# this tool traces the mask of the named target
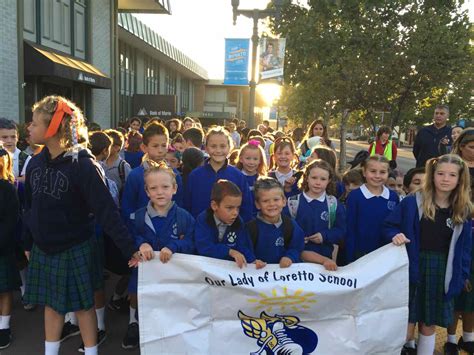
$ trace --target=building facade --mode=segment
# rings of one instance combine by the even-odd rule
[[[194,109],[194,87],[207,80],[207,72],[182,52],[138,21],[131,13],[135,12],[146,13],[171,14],[169,0],[1,0],[0,5],[0,34],[3,38],[0,42],[0,116],[10,118],[17,122],[28,122],[31,118],[31,106],[44,96],[54,94],[65,96],[77,103],[84,111],[87,118],[105,127],[115,126],[119,121],[135,115],[136,97],[147,95],[149,100],[163,102],[167,100],[176,104],[172,115]]]

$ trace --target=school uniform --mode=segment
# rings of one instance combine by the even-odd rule
[[[141,165],[144,154],[142,151],[134,152],[132,152],[125,150],[123,152],[123,159],[127,161],[132,169],[134,169],[140,166]]]
[[[105,174],[107,177],[115,182],[119,191],[122,191],[125,186],[125,183],[132,169],[128,162],[127,162],[119,156],[113,163],[110,167],[105,162],[103,165],[105,172]]]
[[[258,214],[256,221],[258,233],[258,237],[254,246],[255,257],[269,264],[278,264],[283,256],[291,259],[293,263],[301,262],[300,257],[305,245],[304,240],[304,233],[300,226],[293,220],[291,220],[292,226],[292,234],[288,246],[285,246],[285,242],[283,221],[281,217],[278,222],[273,224],[265,220]]]
[[[128,221],[131,214],[138,210],[140,208],[147,206],[149,199],[145,191],[144,172],[146,168],[145,163],[133,169],[128,176],[122,195],[121,206],[121,210],[124,220]],[[183,188],[181,176],[177,170],[172,169],[176,176],[177,190],[176,194],[173,196],[173,200],[181,207],[183,203]]]
[[[268,177],[271,177],[276,179],[283,186],[285,185],[285,181],[290,178],[294,175],[296,171],[292,169],[289,173],[284,174],[278,171],[279,170],[274,170],[267,173]],[[286,198],[296,195],[300,193],[300,191],[298,187],[298,181],[294,181],[296,182],[291,186],[291,188],[290,192],[284,192]]]
[[[240,215],[244,221],[250,221],[252,214],[251,195],[248,184],[245,177],[240,170],[232,166],[228,165],[228,161],[216,172],[212,167],[208,158],[202,166],[197,168],[189,174],[184,196],[184,208],[188,210],[195,218],[202,212],[209,208],[211,202],[210,198],[213,185],[220,179],[225,179],[230,181],[238,186],[242,194],[242,202],[240,210]]]
[[[21,285],[20,275],[16,265],[15,250],[16,243],[15,238],[17,224],[19,217],[19,202],[15,186],[8,181],[0,179],[0,293],[9,292],[18,289]]]
[[[147,243],[152,247],[154,251],[159,251],[165,247],[169,249],[174,253],[194,254],[194,245],[193,238],[195,221],[193,217],[186,211],[173,202],[168,210],[165,214],[160,214],[155,210],[149,201],[147,206],[140,209],[131,215],[131,219],[133,228],[132,232],[136,247],[139,248],[142,244]],[[133,268],[129,284],[129,292],[137,294],[137,288],[138,274],[136,268]],[[137,217],[141,214],[143,218]]]
[[[385,221],[383,233],[386,242],[391,241],[393,237],[399,233],[403,233],[410,241],[406,246],[409,259],[409,279],[410,285],[409,318],[410,323],[422,322],[428,325],[435,325],[446,327],[452,323],[454,306],[453,297],[459,294],[464,287],[465,280],[469,278],[472,242],[470,218],[462,224],[454,225],[450,217],[453,212],[448,209],[437,209],[434,222],[422,217],[422,196],[419,192],[414,195],[408,195]]]
[[[256,181],[259,176],[258,174],[252,175],[247,175],[243,170],[241,171],[245,178],[249,187],[251,200],[252,214],[252,218],[254,218],[257,216],[258,210],[255,204],[255,200],[254,185]]]
[[[31,250],[28,276],[24,301],[31,304],[47,305],[60,314],[89,309],[94,305],[94,291],[102,286],[102,276],[99,270],[99,259],[97,253],[97,241],[94,235],[96,221],[101,225],[106,233],[112,237],[124,256],[129,259],[136,250],[131,237],[122,221],[118,210],[107,188],[95,159],[85,149],[79,152],[78,161],[73,162],[71,156],[64,153],[51,160],[47,147],[42,152],[32,158],[27,169],[25,185],[25,239],[27,250]]]
[[[251,246],[248,234],[242,219],[239,215],[232,225],[226,225],[216,217],[211,209],[207,209],[199,214],[196,221],[194,236],[196,250],[199,255],[224,260],[235,260],[228,254],[231,249],[237,250],[245,256],[247,263],[252,263],[256,259]]]
[[[346,203],[346,217],[347,229],[345,241],[346,253],[346,262],[350,263],[384,245],[382,234],[383,221],[398,204],[399,200],[398,195],[383,185],[383,193],[379,196],[372,195],[365,184],[349,193]]]
[[[346,219],[344,207],[339,203],[337,203],[335,219],[330,229],[329,222],[330,213],[329,212],[326,192],[316,199],[311,198],[304,192],[300,194],[299,203],[295,219],[299,226],[303,229],[305,237],[313,235],[320,232],[324,240],[322,244],[316,244],[310,241],[305,244],[305,250],[312,251],[327,257],[331,259],[334,248],[334,244],[338,244],[344,238],[346,229]]]
[[[474,291],[468,292],[462,290],[461,294],[455,298],[455,311],[458,312],[470,313],[474,312]],[[474,285],[474,246],[471,251],[471,256],[470,281],[471,285]],[[474,220],[472,220],[472,232],[474,229]],[[471,176],[472,179],[472,173]]]

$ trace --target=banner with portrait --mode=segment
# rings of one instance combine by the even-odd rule
[[[259,77],[261,82],[270,81],[274,81],[280,84],[283,82],[284,66],[285,53],[286,39],[282,38],[271,38],[264,37],[260,39],[260,41]]]

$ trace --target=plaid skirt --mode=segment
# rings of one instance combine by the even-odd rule
[[[455,308],[456,312],[470,313],[474,312],[474,290],[467,292],[463,290],[459,296],[455,298]],[[470,283],[474,288],[474,260],[472,260],[471,265]]]
[[[103,287],[103,276],[99,264],[97,241],[95,236],[86,241],[70,248],[60,253],[49,255],[40,250],[35,244],[32,248],[24,298],[24,302],[34,304],[47,306],[61,314],[90,309],[94,304],[94,291]]]
[[[16,265],[16,259],[14,254],[0,256],[0,293],[10,292],[18,289],[22,285],[20,275],[18,269]]]
[[[447,328],[453,321],[454,303],[453,299],[446,301],[445,298],[444,286],[447,258],[447,254],[431,251],[421,251],[419,259],[419,264],[420,280],[418,284],[410,284],[409,295],[409,323],[421,322],[428,326],[435,325]]]

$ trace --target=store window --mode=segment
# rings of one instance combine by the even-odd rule
[[[136,61],[134,48],[122,42],[119,42],[119,65],[120,69],[119,73],[120,79],[119,89],[120,95],[119,102],[120,110],[119,115],[121,121],[125,120],[134,115],[133,111],[133,96],[136,91]]]

